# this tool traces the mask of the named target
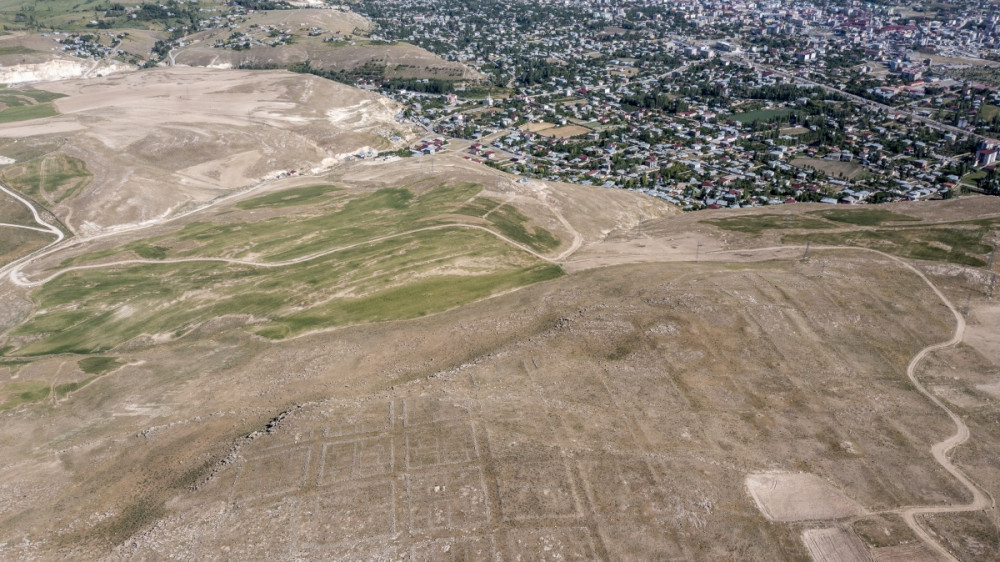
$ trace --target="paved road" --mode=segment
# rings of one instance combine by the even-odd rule
[[[921,116],[905,108],[891,106],[849,93],[834,87],[799,76],[777,68],[747,60],[740,56],[723,56],[723,58],[752,66],[758,70],[771,72],[798,83],[821,88],[827,91],[841,95],[850,100],[874,109],[880,109],[892,114],[898,114],[905,115],[934,129],[945,131],[981,140],[987,138],[982,135],[953,126],[945,124],[930,118]]]

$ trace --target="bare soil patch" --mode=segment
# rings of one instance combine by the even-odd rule
[[[876,548],[872,550],[873,555],[876,562],[941,562],[941,558],[933,551],[925,545],[921,543],[888,547]]]
[[[554,123],[549,123],[544,121],[542,122],[534,122],[526,124],[521,126],[520,129],[530,132],[538,132],[555,127]]]
[[[561,127],[557,127],[543,130],[538,132],[539,135],[548,137],[563,138],[568,138],[589,133],[591,130],[585,127],[577,125],[569,125]]]
[[[119,350],[124,367],[74,392],[57,406],[27,405],[4,419],[4,481],[25,488],[38,458],[60,459],[48,488],[31,506],[0,513],[0,556],[14,558],[56,551],[51,538],[71,531],[80,556],[106,551],[109,536],[122,557],[203,556],[226,549],[247,558],[287,559],[305,555],[355,559],[439,553],[445,548],[482,558],[538,559],[550,553],[591,558],[602,556],[723,558],[735,551],[750,559],[801,559],[809,554],[797,528],[768,524],[743,486],[746,472],[812,470],[804,492],[823,506],[839,500],[855,513],[858,505],[835,490],[842,486],[866,505],[896,505],[959,492],[946,475],[937,474],[924,444],[950,427],[933,406],[901,385],[906,362],[915,349],[941,338],[950,327],[926,287],[891,263],[845,252],[828,263],[822,278],[815,267],[795,260],[725,265],[681,263],[635,265],[585,271],[431,317],[341,329],[270,344],[233,325],[188,335],[183,341]],[[21,380],[44,379],[59,366],[43,362],[18,369]],[[47,434],[32,433],[44,419]],[[886,342],[876,354],[869,342]],[[851,440],[854,453],[839,445]]]
[[[929,58],[933,64],[950,65],[956,65],[996,67],[1000,65],[997,61],[993,61],[984,59],[976,59],[961,57],[954,57],[932,54],[921,54],[920,58]]]
[[[802,538],[814,562],[867,562],[873,560],[869,550],[853,531],[834,527],[821,529],[811,529],[803,532]]]
[[[790,162],[796,166],[815,169],[832,177],[851,180],[858,176],[864,169],[860,164],[853,162],[846,162],[813,158],[795,158]]]
[[[170,68],[84,81],[68,81],[46,84],[45,88],[68,95],[56,102],[62,115],[27,126],[9,125],[0,127],[0,135],[28,138],[48,134],[62,134],[60,153],[83,160],[94,179],[86,187],[50,209],[74,229],[86,233],[117,225],[153,220],[191,208],[215,198],[254,185],[281,172],[330,168],[361,148],[393,148],[388,138],[394,135],[409,136],[407,127],[395,122],[395,107],[383,98],[316,77],[279,72],[224,71],[199,68]],[[329,120],[330,111],[342,116],[336,124]]]
[[[784,135],[789,135],[793,136],[803,134],[809,132],[809,129],[802,127],[788,127],[780,129],[780,133]]]
[[[862,514],[864,510],[860,505],[813,474],[792,474],[767,473],[747,475],[746,485],[762,513],[770,519],[785,522],[830,519],[834,519]]]

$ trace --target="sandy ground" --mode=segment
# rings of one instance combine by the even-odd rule
[[[220,319],[182,342],[115,352],[130,364],[49,408],[30,408],[4,418],[6,495],[33,491],[34,516],[18,501],[0,516],[4,557],[47,556],[58,548],[47,537],[73,537],[64,554],[74,559],[114,547],[112,559],[217,555],[254,559],[402,557],[454,551],[473,558],[716,559],[738,551],[743,559],[800,559],[808,554],[797,527],[768,524],[744,487],[744,474],[807,466],[814,476],[797,488],[823,501],[842,501],[835,488],[847,489],[862,504],[922,503],[930,495],[959,493],[923,451],[924,436],[949,429],[930,404],[898,388],[904,364],[913,349],[948,332],[928,290],[890,262],[845,253],[828,266],[824,277],[798,260],[720,268],[714,264],[652,264],[591,270],[425,319],[335,330],[276,344],[263,343]],[[55,385],[82,376],[72,361],[55,356],[19,369],[17,381],[44,378]],[[142,513],[142,504],[163,509],[129,541],[102,543],[129,513]],[[892,419],[913,441],[889,442],[875,419]],[[835,443],[850,439],[857,452],[829,449],[816,438],[826,434]],[[863,341],[887,340],[886,355],[871,355]]]
[[[850,559],[859,552],[855,535],[809,523],[924,505],[953,505],[968,501],[967,491],[927,450],[954,432],[954,423],[907,380],[907,364],[920,349],[953,335],[956,320],[914,270],[873,252],[819,250],[803,261],[800,249],[772,249],[776,236],[730,233],[700,222],[724,213],[683,214],[660,200],[624,191],[533,181],[524,182],[450,153],[378,163],[340,161],[338,156],[385,140],[381,133],[394,127],[392,107],[366,94],[302,76],[176,68],[51,86],[70,95],[58,102],[65,116],[0,130],[67,135],[62,151],[87,156],[95,187],[58,211],[81,230],[108,231],[97,216],[127,224],[148,218],[150,227],[88,240],[48,257],[51,266],[76,253],[113,246],[158,233],[166,214],[192,210],[184,220],[224,219],[228,202],[284,187],[327,181],[364,189],[404,185],[417,191],[444,182],[473,181],[563,239],[547,258],[563,263],[570,275],[431,317],[318,332],[283,342],[265,342],[242,329],[251,318],[219,317],[176,342],[166,333],[113,350],[125,365],[67,397],[0,414],[0,558],[85,558],[230,557],[235,559],[358,558],[645,559],[799,559]],[[984,388],[965,408],[990,408],[998,309],[983,296],[970,316],[966,346],[931,353],[919,375],[947,395],[963,383]],[[56,356],[0,367],[0,384],[42,380],[52,388],[84,378],[75,358]],[[935,220],[993,216],[999,210],[996,198],[963,198],[953,202],[895,205],[890,209]],[[984,463],[968,471],[990,486],[996,433],[970,415],[972,440],[953,454],[961,466],[970,447]],[[0,321],[10,325],[33,307],[28,290],[3,282],[0,286]],[[873,549],[875,559],[906,560],[922,555],[910,545]],[[318,167],[317,176],[260,181],[271,169]],[[960,272],[927,270],[951,294],[964,288]],[[943,379],[936,361],[954,360],[958,352],[977,356]],[[800,214],[829,206],[793,205],[781,210]],[[234,197],[196,211],[192,207],[222,195]],[[80,123],[85,130],[60,132],[65,123]]]
[[[746,479],[747,488],[764,515],[772,520],[784,522],[835,519],[863,514],[863,508],[851,499],[813,474],[782,474],[766,473],[749,475]]]
[[[876,562],[941,562],[942,559],[922,544],[915,544],[890,547],[885,547],[873,549],[873,555]]]
[[[803,532],[803,540],[814,562],[868,562],[873,560],[868,548],[853,531],[836,528],[827,528],[823,529],[812,529]]]
[[[591,130],[585,127],[577,125],[568,125],[570,126],[556,127],[538,131],[539,135],[548,137],[567,138],[582,135],[591,132]]]
[[[522,125],[519,129],[531,132],[537,132],[541,131],[555,127],[554,123],[549,123],[544,121],[542,122],[535,122]]]
[[[0,136],[19,138],[60,135],[61,151],[84,160],[94,179],[82,195],[51,207],[76,233],[91,234],[113,227],[158,220],[240,189],[250,188],[280,172],[325,169],[342,162],[344,156],[368,147],[391,148],[390,135],[411,136],[406,126],[395,122],[396,107],[382,98],[315,77],[278,72],[248,72],[179,67],[138,72],[92,80],[49,83],[44,88],[68,95],[55,103],[62,116],[0,126]]]

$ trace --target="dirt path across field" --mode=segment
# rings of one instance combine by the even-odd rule
[[[952,463],[949,457],[950,451],[970,439],[970,432],[965,422],[922,384],[916,376],[916,368],[931,352],[957,345],[964,336],[965,320],[952,303],[920,270],[902,259],[880,251],[866,248],[834,246],[812,246],[812,250],[844,250],[873,252],[900,264],[921,278],[955,317],[956,327],[952,337],[947,341],[927,346],[913,357],[907,367],[907,376],[917,389],[950,417],[956,427],[955,433],[946,439],[931,446],[932,457],[971,492],[973,499],[970,503],[932,506],[908,506],[886,512],[900,514],[917,536],[936,552],[950,560],[956,559],[918,523],[917,516],[922,514],[967,512],[995,508],[995,500]],[[29,208],[41,230],[54,234],[58,238],[48,245],[0,269],[0,276],[8,273],[14,283],[27,287],[40,286],[63,274],[73,271],[139,264],[158,264],[196,262],[221,262],[260,267],[282,267],[301,263],[359,246],[423,231],[453,228],[469,228],[486,232],[548,263],[562,263],[580,248],[584,238],[547,199],[543,190],[538,194],[542,202],[574,238],[570,246],[556,258],[551,258],[483,226],[464,224],[437,225],[389,235],[280,262],[261,262],[224,258],[184,258],[169,260],[153,260],[139,259],[64,268],[41,280],[31,281],[24,278],[20,269],[37,258],[63,248],[58,245],[66,237],[61,230],[43,220],[34,206],[28,201],[0,184],[0,189],[9,194]],[[196,209],[166,219],[128,227],[74,240],[73,245],[117,234],[125,230],[139,230],[181,218],[254,190],[270,182],[264,181],[250,188],[215,200]],[[738,259],[758,257],[786,257],[787,252],[804,250],[806,246],[776,246],[764,248],[714,251],[704,258],[716,260],[729,253]],[[675,261],[685,257],[677,254],[659,256],[663,261]]]
[[[0,279],[9,274],[10,279],[16,284],[31,287],[17,281],[21,277],[20,270],[35,260],[65,248],[74,246],[95,240],[128,232],[147,229],[189,216],[261,188],[274,183],[278,179],[267,179],[249,187],[215,199],[185,212],[135,224],[121,225],[93,235],[76,237],[67,241],[69,245],[58,245],[65,237],[62,231],[57,228],[42,221],[37,211],[32,204],[0,184],[0,189],[14,197],[29,207],[34,216],[36,221],[50,232],[57,234],[57,240],[42,248],[26,256],[0,267]]]
[[[921,278],[951,312],[956,321],[955,331],[949,340],[928,346],[920,350],[909,362],[906,373],[913,385],[934,404],[946,412],[956,426],[956,432],[950,437],[931,446],[931,454],[937,462],[971,492],[973,500],[966,504],[949,504],[934,506],[909,506],[885,512],[899,514],[918,537],[936,552],[948,560],[958,561],[952,554],[930,535],[928,531],[917,522],[916,517],[921,514],[970,512],[996,508],[995,500],[951,462],[948,453],[969,439],[970,434],[967,424],[916,378],[916,368],[929,354],[935,351],[955,346],[962,341],[966,325],[965,319],[940,289],[917,268],[901,259],[877,250],[863,248],[832,246],[811,246],[815,250],[851,250],[873,252],[897,262]],[[772,252],[776,250],[787,250],[804,249],[806,246],[780,246],[750,250],[737,250],[732,253],[763,252]]]
[[[47,245],[1,268],[0,269],[0,278],[8,271],[13,271],[35,258],[52,249],[65,238],[65,234],[57,227],[44,221],[32,203],[15,192],[0,184],[0,190],[1,190],[26,206],[32,214],[35,221],[41,228],[37,228],[21,225],[14,225],[4,224],[1,226],[12,226],[31,229],[54,234],[57,238]]]
[[[7,227],[24,229],[36,231],[46,233],[51,233],[50,229],[41,228],[30,226],[17,224],[5,223],[0,223],[0,227]]]
[[[201,262],[221,262],[239,265],[270,268],[289,266],[309,261],[364,245],[425,231],[438,230],[453,228],[467,228],[486,232],[546,262],[557,263],[554,259],[548,257],[505,236],[482,226],[457,223],[451,224],[430,226],[370,239],[365,241],[326,250],[298,258],[277,262],[264,262],[216,257],[200,257],[157,260],[145,259],[136,259],[81,266],[73,266],[62,269],[41,280],[29,281],[18,269],[10,272],[10,278],[15,284],[25,287],[35,287],[40,286],[66,273],[73,271],[96,269],[139,264],[163,264]]]

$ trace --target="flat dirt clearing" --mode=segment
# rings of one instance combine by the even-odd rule
[[[802,134],[809,132],[809,129],[802,127],[788,127],[780,129],[780,133],[784,135],[796,136]]]
[[[962,65],[988,67],[1000,67],[1000,62],[983,59],[974,59],[962,57],[953,57],[931,54],[919,54],[920,59],[929,58],[933,64],[950,65]]]
[[[811,474],[753,474],[746,477],[747,487],[761,511],[770,519],[784,522],[835,519],[863,514],[864,509],[854,501],[815,475]]]
[[[555,124],[547,122],[533,122],[521,126],[518,129],[530,132],[538,132],[553,128]]]
[[[850,180],[858,176],[865,169],[860,164],[853,162],[846,162],[829,160],[814,158],[795,158],[790,162],[795,166],[815,169],[832,177]]]
[[[591,129],[577,125],[568,125],[568,126],[549,128],[538,132],[539,135],[547,137],[562,138],[568,138],[583,135],[591,132]]]
[[[912,544],[889,547],[885,547],[872,549],[875,562],[943,562],[942,558],[923,544]]]
[[[873,560],[872,556],[867,547],[853,531],[836,528],[827,528],[825,529],[811,529],[803,532],[803,540],[814,562],[868,562]]]

